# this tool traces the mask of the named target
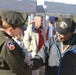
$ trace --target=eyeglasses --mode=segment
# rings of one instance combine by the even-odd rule
[[[66,36],[57,32],[55,33],[59,36]]]
[[[61,34],[57,32],[55,33],[59,36],[68,36],[73,34],[69,34],[72,32],[70,32],[67,34]]]

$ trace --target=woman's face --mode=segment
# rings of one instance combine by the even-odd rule
[[[19,34],[21,30],[19,29],[21,28],[16,27],[18,28],[12,29],[11,34],[12,37],[14,37]]]

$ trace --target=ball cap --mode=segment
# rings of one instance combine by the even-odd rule
[[[3,11],[1,14],[1,18],[5,21],[12,26],[16,26],[19,27],[23,26],[27,19],[27,14],[25,14],[27,13],[23,14],[19,12],[13,11]]]
[[[61,34],[64,35],[69,33],[70,32],[74,32],[75,31],[76,23],[74,22],[75,21],[69,18],[63,18],[61,22],[60,22],[58,27],[56,27],[56,31]]]

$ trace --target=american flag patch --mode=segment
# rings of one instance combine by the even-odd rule
[[[15,47],[12,42],[8,42],[7,45],[10,50],[14,50],[15,48]]]

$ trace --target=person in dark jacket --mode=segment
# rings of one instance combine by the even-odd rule
[[[76,26],[75,22],[73,20],[69,19],[65,19],[61,22],[60,23],[59,27],[56,28],[57,33],[59,41],[61,41],[61,50],[60,48],[61,54],[60,65],[59,66],[58,75],[76,75],[76,33],[74,33]]]
[[[27,16],[27,13],[25,17],[23,17],[23,14],[19,12],[13,11],[3,11],[1,14],[0,22],[1,20],[0,29],[0,75],[31,75],[32,74],[31,71],[30,67],[24,62],[25,59],[25,55],[22,49],[13,39],[13,37],[19,33],[20,31],[20,29],[24,24],[26,20]]]
[[[37,54],[32,60],[31,58],[31,62],[28,64],[30,65],[32,69],[36,69],[40,67],[41,66],[45,65],[46,66],[45,75],[59,75],[57,74],[62,75],[74,75],[76,74],[76,70],[75,66],[76,62],[75,63],[76,59],[76,56],[75,58],[76,54],[75,55],[76,51],[75,52],[76,45],[76,34],[74,33],[75,29],[75,25],[76,25],[74,21],[72,19],[68,18],[63,18],[61,22],[60,22],[58,27],[56,27],[56,35],[48,40],[48,41],[44,43],[44,44],[40,50]],[[61,63],[61,59],[62,57],[62,61]]]

